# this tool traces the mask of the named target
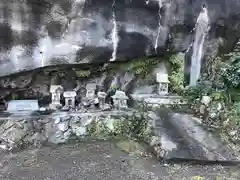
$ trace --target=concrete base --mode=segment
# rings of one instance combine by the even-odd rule
[[[138,102],[141,101],[146,103],[150,105],[161,105],[178,104],[185,104],[188,102],[180,96],[168,95],[163,95],[163,96],[156,94],[131,94],[132,99]]]

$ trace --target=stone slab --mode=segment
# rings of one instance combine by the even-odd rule
[[[38,100],[13,100],[8,102],[7,112],[13,113],[11,112],[31,111],[37,111],[41,108],[39,108]]]
[[[152,94],[131,94],[131,98],[132,96],[133,100],[138,101],[143,101],[149,104],[156,105],[160,105],[165,104],[169,105],[170,104],[187,104],[187,101],[180,96],[173,96],[169,95],[169,96],[167,95],[163,96]]]
[[[188,146],[189,149],[194,156],[194,159],[200,160],[217,161],[236,161],[240,159],[240,154],[233,149],[229,146],[221,139],[219,135],[210,132],[204,129],[204,127],[190,115],[184,114],[175,113],[171,114],[168,120],[172,125],[172,126],[179,134]]]

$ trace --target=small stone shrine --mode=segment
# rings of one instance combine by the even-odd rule
[[[97,94],[99,101],[99,105],[100,109],[104,109],[105,105],[105,101],[107,94],[104,92],[101,91],[97,93]]]
[[[90,83],[86,85],[86,92],[87,90],[86,94],[86,98],[91,100],[95,98],[95,96],[96,84],[94,83]]]
[[[113,100],[114,106],[115,108],[119,109],[124,108],[128,108],[127,104],[127,100],[130,99],[126,96],[125,92],[117,90],[115,93],[115,95],[111,96]]]
[[[75,108],[75,99],[76,95],[77,95],[75,91],[67,91],[63,93],[63,95],[65,99],[65,104],[64,109],[65,109]]]
[[[156,80],[157,81],[159,85],[158,86],[158,94],[161,95],[167,95],[168,93],[168,86],[169,82],[168,78],[168,74],[164,73],[157,73]]]
[[[61,94],[63,93],[63,87],[60,85],[51,85],[50,87],[50,91],[52,98],[51,96],[52,103],[51,101],[50,107],[53,109],[55,109],[59,107],[63,107],[62,106],[60,102],[61,98]]]
[[[95,105],[99,103],[98,99],[95,94],[96,88],[96,84],[94,83],[90,83],[86,85],[86,94],[84,98],[83,96],[82,102],[84,107],[93,107],[91,108],[95,107]]]
[[[12,113],[27,112],[31,112],[38,111],[40,108],[38,102],[38,100],[12,100],[8,102],[7,111],[7,112]]]

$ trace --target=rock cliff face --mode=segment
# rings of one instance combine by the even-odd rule
[[[205,1],[194,0],[84,0],[1,0],[0,5],[0,59],[0,76],[2,76],[20,71],[34,69],[40,67],[57,64],[90,63],[98,63],[102,62],[130,60],[139,57],[161,55],[168,53],[179,52],[184,52],[188,49],[194,38],[191,32],[201,9],[201,4],[206,2],[211,28],[206,37],[204,48],[204,53],[205,57],[216,54],[221,46],[226,51],[232,48],[232,47],[240,36],[240,0],[203,0]],[[191,49],[187,56],[191,56]]]

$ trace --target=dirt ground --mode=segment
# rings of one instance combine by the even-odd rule
[[[204,177],[204,180],[235,180],[240,179],[239,167],[225,167],[218,165],[205,166],[184,164],[177,164],[166,167],[154,158],[139,156],[134,156],[122,151],[112,142],[87,142],[82,143],[64,145],[53,147],[45,147],[38,149],[30,149],[13,153],[8,153],[2,152],[0,155],[0,180],[186,180],[197,179],[197,176]]]

